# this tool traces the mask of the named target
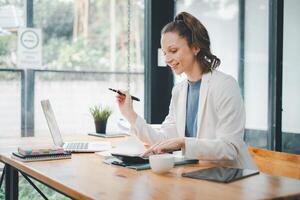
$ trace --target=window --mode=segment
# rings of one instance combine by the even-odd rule
[[[22,71],[15,69],[10,68],[15,68],[16,64],[17,32],[17,28],[24,25],[24,15],[23,8],[24,6],[23,1],[19,0],[20,1],[15,1],[10,1],[10,4],[6,3],[9,1],[1,1],[0,4],[0,95],[0,110],[1,108],[0,117],[0,137],[12,137],[19,136],[21,131],[21,83]]]
[[[184,0],[177,0],[176,3],[176,13],[180,12],[185,11],[190,13],[199,19],[204,25],[207,29],[210,37],[211,43],[211,47],[212,53],[219,57],[221,61],[221,66],[220,64],[219,70],[231,75],[237,79],[238,73],[238,7],[238,0],[228,0],[224,1],[220,0],[213,1],[201,0],[192,0],[188,1]]]
[[[69,0],[54,1],[50,0],[33,0],[33,19],[27,18],[21,11],[25,10],[23,1],[17,1],[13,4],[9,1],[0,5],[0,24],[4,19],[1,14],[2,7],[13,5],[21,13],[16,15],[20,22],[13,29],[1,26],[0,47],[0,90],[6,90],[1,97],[0,105],[3,109],[1,116],[7,120],[1,124],[0,137],[4,136],[5,130],[12,130],[10,124],[17,124],[13,135],[21,135],[20,130],[23,136],[50,134],[41,109],[40,103],[41,99],[50,99],[60,128],[62,133],[85,133],[94,131],[93,119],[89,113],[89,107],[98,104],[108,105],[113,108],[113,114],[108,123],[108,131],[118,130],[117,122],[121,115],[114,100],[115,94],[109,91],[108,87],[122,88],[126,90],[130,86],[130,92],[143,100],[144,92],[144,0],[133,1],[79,0],[75,1]],[[42,65],[32,69],[17,69],[16,62],[16,52],[17,28],[26,26],[23,23],[32,20],[33,28],[41,28],[43,41]],[[143,116],[144,108],[142,103],[136,103],[136,111]],[[9,112],[11,117],[3,116]],[[4,37],[2,32],[8,33]],[[13,83],[11,77],[15,77]]]
[[[299,11],[300,7],[300,2],[296,0],[290,0],[288,1],[284,1],[284,16],[283,39],[283,74],[282,97],[282,109],[283,107],[282,116],[282,141],[283,151],[289,152],[300,153],[300,144],[299,139],[300,135],[300,125],[299,121],[300,117],[300,104],[299,100],[298,91],[300,91],[300,86],[299,75],[300,73],[298,57],[299,57],[299,51],[300,41],[299,37],[300,33],[300,27],[295,25],[300,23],[298,22],[300,15]]]
[[[296,92],[300,90],[298,78],[299,70],[297,57],[298,49],[300,42],[299,37],[300,31],[297,20],[299,16],[298,12],[300,4],[297,0],[284,1],[284,26],[279,28],[279,32],[283,30],[283,71],[282,84],[278,84],[281,74],[273,74],[276,68],[277,63],[273,64],[273,58],[278,58],[272,50],[269,45],[274,43],[275,39],[279,43],[277,37],[281,37],[269,29],[275,25],[279,26],[280,16],[275,9],[282,6],[278,1],[256,0],[220,0],[210,1],[204,0],[200,1],[192,0],[178,0],[176,3],[176,13],[183,11],[189,12],[198,18],[207,28],[210,34],[212,51],[222,60],[219,70],[231,75],[238,79],[244,99],[246,114],[246,130],[245,139],[247,143],[257,147],[275,149],[276,144],[283,142],[281,150],[288,152],[299,153],[299,149],[300,127],[298,122],[300,117],[300,106]],[[279,133],[274,134],[274,123],[279,123],[272,120],[279,116],[276,112],[275,103],[281,100],[275,99],[274,90],[282,87],[282,107],[282,124],[275,124],[277,127],[282,126],[282,132]],[[280,45],[276,46],[278,53],[282,50]],[[278,134],[282,136],[282,140],[278,137],[274,136]]]
[[[268,48],[268,18],[268,0],[252,0],[250,1],[245,1],[245,19],[244,24],[245,28],[244,53],[244,99],[246,114],[246,141],[250,144],[259,147],[267,148],[268,118],[268,75],[269,71],[268,58],[269,53]]]

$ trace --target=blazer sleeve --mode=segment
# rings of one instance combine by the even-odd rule
[[[238,151],[242,148],[244,132],[245,120],[245,114],[244,107],[237,82],[232,78],[228,78],[224,80],[219,86],[215,88],[214,98],[210,99],[214,101],[215,108],[217,115],[216,134],[215,132],[216,138],[214,139],[208,139],[186,138],[185,144],[185,148],[184,152],[186,157],[195,158],[205,160],[236,160],[238,156]]]
[[[166,139],[175,138],[173,137],[178,137],[176,126],[176,124],[174,114],[174,95],[175,91],[173,87],[172,94],[172,96],[169,107],[169,112],[161,126],[160,129],[156,129],[152,128],[150,124],[147,124],[145,120],[142,117],[138,116],[135,123],[131,128],[131,133],[135,134],[138,138],[147,143],[151,145]]]

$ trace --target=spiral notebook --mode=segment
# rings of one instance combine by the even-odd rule
[[[12,158],[13,158],[20,161],[25,162],[39,161],[54,160],[65,159],[69,159],[71,158],[71,154],[70,152],[66,152],[59,154],[55,154],[37,155],[27,155],[25,156],[19,153],[15,152],[12,153]]]

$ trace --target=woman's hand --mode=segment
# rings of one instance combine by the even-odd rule
[[[129,122],[132,126],[135,123],[137,116],[133,108],[133,105],[131,97],[128,91],[121,91],[122,93],[126,95],[127,96],[119,95],[116,96],[118,105],[120,110],[122,114]]]
[[[171,139],[165,140],[156,144],[155,144],[152,146],[146,151],[142,154],[142,157],[147,157],[154,154],[160,154],[169,152],[181,149],[181,148],[185,148],[185,139],[183,138],[175,138]]]

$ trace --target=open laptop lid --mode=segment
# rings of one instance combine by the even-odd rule
[[[44,114],[50,131],[55,145],[60,146],[62,147],[64,143],[57,123],[49,100],[42,100],[41,103]]]

